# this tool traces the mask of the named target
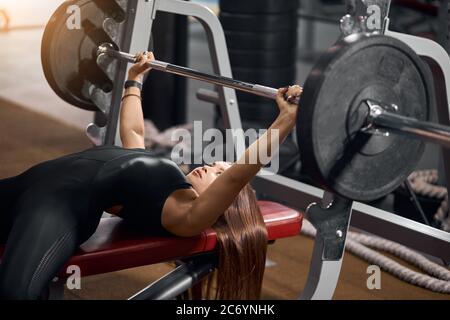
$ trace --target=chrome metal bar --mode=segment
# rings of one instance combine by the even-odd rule
[[[213,272],[217,264],[217,259],[214,252],[195,257],[188,260],[169,273],[165,275],[128,299],[129,300],[168,300],[176,298],[176,297],[189,289],[210,273]]]
[[[396,114],[386,111],[382,107],[375,105],[370,107],[370,112],[368,118],[369,123],[377,128],[384,128],[389,129],[389,132],[406,135],[412,137],[418,138],[422,140],[438,144],[447,148],[450,148],[450,127],[444,126],[439,124],[423,121],[416,120],[416,119]]]
[[[222,76],[207,74],[196,70],[181,66],[175,65],[160,61],[156,60],[149,63],[149,66],[156,70],[182,76],[201,81],[218,85],[249,93],[271,99],[275,100],[277,96],[278,91],[277,89],[261,85],[245,82]],[[114,58],[132,63],[136,63],[136,56],[131,54],[122,52],[114,49],[112,45],[108,44],[104,44],[98,47],[98,55],[105,54]],[[298,97],[291,102],[298,104],[300,99]]]
[[[202,88],[201,88],[197,91],[196,95],[197,99],[214,104],[215,105],[219,105],[220,103],[220,98],[218,92],[215,91]]]

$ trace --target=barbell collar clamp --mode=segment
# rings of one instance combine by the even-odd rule
[[[113,45],[109,43],[104,43],[98,47],[97,52],[97,56],[99,56],[103,54],[113,58],[131,63],[135,63],[136,61],[136,56],[131,54],[126,53],[116,50],[115,49]]]
[[[367,126],[364,128],[386,129],[390,132],[401,134],[437,144],[450,149],[450,127],[430,122],[418,120],[391,112],[386,110],[387,107],[381,106],[381,103],[377,103],[373,101],[367,100],[366,104],[369,108],[369,112],[367,118]]]

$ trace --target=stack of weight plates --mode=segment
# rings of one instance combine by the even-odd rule
[[[220,19],[224,29],[230,58],[233,76],[235,79],[276,88],[294,84],[296,79],[297,16],[298,0],[220,0]],[[253,128],[266,128],[271,124],[278,114],[278,108],[275,101],[244,93],[237,92],[239,107],[244,129]],[[280,164],[279,173],[290,175],[299,163],[298,158],[298,149],[292,139],[287,139],[280,148]]]
[[[296,73],[297,15],[298,0],[220,0],[220,19],[224,29],[228,47],[233,75],[235,79],[277,88],[295,83]],[[277,114],[278,110],[274,101],[248,94],[238,92],[239,107],[243,122],[258,122],[263,125],[270,124]]]

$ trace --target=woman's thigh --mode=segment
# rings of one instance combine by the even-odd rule
[[[0,179],[0,243],[3,243],[5,238],[9,232],[13,218],[12,210],[15,205],[24,192],[49,177],[55,176],[71,163],[79,156],[74,154],[36,164],[19,175],[7,178]]]
[[[23,196],[13,210],[15,218],[7,240],[6,247],[0,266],[0,299],[38,299],[46,287],[67,261],[82,242],[95,231],[97,219],[86,219],[86,215],[79,215],[83,210],[73,206],[73,199],[65,199],[64,197],[46,196],[38,192],[34,194],[28,193]],[[40,198],[37,203],[36,198]]]

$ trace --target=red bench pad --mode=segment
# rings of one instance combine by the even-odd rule
[[[167,261],[171,261],[201,253],[214,250],[216,244],[216,235],[213,229],[208,229],[198,236],[188,238],[174,237],[155,237],[133,234],[127,229],[122,227],[121,219],[117,217],[102,218],[96,231],[79,249],[65,266],[76,265],[80,267],[82,276],[99,274]],[[258,201],[267,227],[269,240],[273,240],[298,235],[300,231],[302,222],[302,215],[294,210],[277,203],[266,201]],[[59,276],[64,277],[68,275],[63,272]],[[0,245],[0,256],[4,248]]]

